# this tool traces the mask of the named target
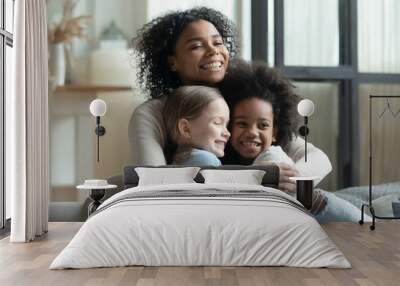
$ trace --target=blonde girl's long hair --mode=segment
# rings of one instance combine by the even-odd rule
[[[205,86],[184,86],[175,90],[175,92],[168,96],[164,109],[163,116],[167,131],[167,136],[172,143],[177,144],[179,136],[179,131],[178,126],[179,120],[184,119],[189,120],[187,121],[193,120],[199,117],[208,104],[217,99],[223,98],[218,89]]]

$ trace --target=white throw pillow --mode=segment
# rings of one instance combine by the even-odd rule
[[[165,168],[156,168],[137,167],[135,170],[139,177],[139,186],[152,185],[178,184],[191,183],[195,183],[193,179],[195,178],[197,174],[200,169],[199,167]]]
[[[264,174],[265,176],[265,171],[259,170],[213,170],[204,170],[200,171],[205,180],[205,183],[229,183],[244,184],[257,185],[261,185]]]

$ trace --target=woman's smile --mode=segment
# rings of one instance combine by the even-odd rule
[[[221,71],[223,67],[223,62],[221,61],[212,61],[214,62],[207,63],[200,66],[200,68],[204,69],[205,70],[217,71]]]

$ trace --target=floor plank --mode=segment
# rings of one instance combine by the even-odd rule
[[[11,285],[61,285],[125,285],[148,286],[169,286],[192,285],[205,286],[226,285],[233,286],[296,285],[369,285],[399,285],[400,261],[400,222],[392,222],[379,222],[375,231],[369,231],[369,225],[360,225],[349,223],[333,223],[322,226],[330,237],[343,252],[352,264],[353,269],[315,269],[280,267],[125,267],[75,270],[64,270],[50,271],[48,267],[57,254],[62,250],[80,228],[81,223],[49,223],[49,233],[31,243],[10,243],[8,238],[0,240],[0,285],[4,286]]]

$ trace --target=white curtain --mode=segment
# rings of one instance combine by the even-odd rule
[[[400,73],[400,55],[399,51],[400,45],[400,1],[396,0],[385,0],[381,1],[367,0],[358,0],[358,28],[359,68],[359,72],[373,72],[396,73]]]
[[[285,24],[284,39],[285,45],[284,49],[286,65],[303,66],[339,66],[339,8],[338,0],[303,0],[299,1],[295,0],[284,0],[284,16]]]
[[[21,0],[15,2],[14,43],[13,53],[14,67],[11,97],[6,98],[7,109],[6,114],[6,157],[7,171],[6,176],[7,186],[11,191],[11,233],[10,242],[28,242],[48,231],[49,162],[48,121],[48,73],[46,0]]]

